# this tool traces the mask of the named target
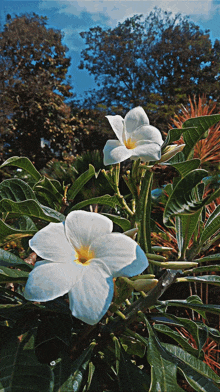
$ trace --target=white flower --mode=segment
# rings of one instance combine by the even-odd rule
[[[163,143],[162,137],[160,131],[156,128],[150,125],[148,117],[142,107],[136,107],[127,113],[124,120],[120,115],[112,116],[106,116],[108,119],[118,139],[119,140],[108,140],[104,148],[104,164],[107,165],[119,163],[129,158],[136,160],[140,157],[142,161],[153,161],[161,159],[161,147]]]
[[[51,223],[34,235],[30,242],[30,247],[44,260],[37,262],[34,269],[29,275],[24,294],[26,299],[40,302],[49,301],[68,293],[71,311],[74,316],[91,325],[97,323],[107,311],[112,300],[114,288],[113,278],[121,276],[129,277],[140,274],[147,268],[148,262],[144,252],[135,241],[123,234],[112,232],[113,225],[110,219],[97,213],[82,211],[74,211],[68,214],[64,223]]]

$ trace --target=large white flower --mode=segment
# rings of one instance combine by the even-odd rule
[[[30,247],[44,260],[37,262],[34,269],[29,275],[24,294],[27,300],[42,302],[52,300],[67,293],[69,294],[70,308],[74,316],[91,325],[98,322],[106,312],[112,300],[114,287],[113,278],[121,276],[130,277],[141,273],[147,268],[148,262],[144,252],[135,241],[123,234],[112,232],[113,225],[110,219],[97,213],[82,211],[74,211],[68,214],[64,223],[51,223],[34,235],[30,242]]]
[[[135,160],[139,158],[143,161],[151,161],[160,160],[161,156],[161,147],[163,143],[162,137],[160,131],[156,128],[150,125],[148,117],[142,107],[136,107],[127,113],[124,119],[119,115],[113,116],[105,116],[109,119],[110,124],[118,139],[119,140],[108,140],[105,145],[103,152],[104,152],[104,164],[107,165],[119,163],[129,158]]]

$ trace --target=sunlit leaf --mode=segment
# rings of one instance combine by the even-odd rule
[[[36,197],[33,191],[29,185],[23,181],[19,179],[15,178],[11,179],[8,179],[3,181],[0,185],[0,200],[6,199],[17,202],[22,201],[24,201],[30,199],[36,200]]]
[[[97,197],[86,200],[78,203],[71,207],[68,211],[68,213],[71,211],[78,210],[83,208],[86,206],[94,204],[106,205],[111,207],[114,208],[117,206],[120,206],[120,204],[116,196],[105,195],[103,196]]]
[[[37,181],[41,178],[41,174],[39,173],[31,162],[27,157],[21,157],[13,156],[15,157],[8,158],[0,167],[2,168],[8,166],[15,166],[20,168],[26,171],[27,172]]]
[[[54,210],[49,207],[41,205],[37,200],[27,200],[19,202],[15,202],[11,200],[7,199],[4,199],[0,201],[0,211],[3,212],[7,213],[14,214],[17,216],[22,215],[30,216],[31,217],[40,219],[51,222],[60,222],[64,221],[65,217],[65,216],[57,211]]]

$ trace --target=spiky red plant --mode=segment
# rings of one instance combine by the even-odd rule
[[[206,138],[198,141],[195,146],[194,151],[194,158],[198,158],[201,160],[201,164],[208,163],[214,165],[218,165],[220,161],[220,123],[210,127]],[[199,98],[197,103],[195,96],[193,101],[189,97],[189,107],[182,106],[181,112],[175,115],[175,118],[172,118],[170,128],[174,126],[178,128],[182,128],[182,123],[191,118],[213,114],[216,108],[216,104],[211,101],[210,100],[208,104],[205,97]],[[184,143],[182,137],[175,143],[180,144]]]

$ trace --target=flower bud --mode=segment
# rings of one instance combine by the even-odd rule
[[[165,147],[164,152],[161,157],[161,159],[156,163],[160,163],[168,161],[168,160],[174,156],[179,152],[180,152],[184,149],[185,145],[186,144],[183,144],[179,145],[170,145]]]
[[[180,261],[172,262],[174,261],[166,262],[161,262],[153,261],[149,260],[152,264],[157,265],[161,268],[177,270],[181,270],[186,269],[193,268],[198,266],[198,263],[194,262]]]
[[[138,231],[138,228],[134,228],[129,230],[128,230],[123,233],[124,234],[132,238],[133,239],[134,239]]]
[[[149,291],[157,285],[158,281],[157,279],[139,279],[131,282],[135,290],[140,292],[141,291],[147,292]]]
[[[173,250],[173,249],[172,247],[158,246],[152,246],[151,249],[155,252],[168,252]]]
[[[155,278],[155,275],[153,274],[145,274],[143,275],[138,275],[130,278],[131,281],[142,279],[151,279]]]

